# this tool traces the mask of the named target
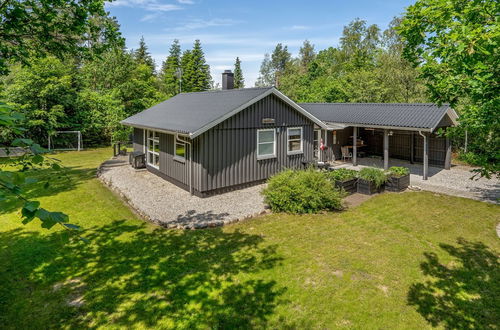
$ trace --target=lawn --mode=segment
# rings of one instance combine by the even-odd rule
[[[8,329],[87,328],[335,328],[473,328],[498,329],[500,294],[499,240],[494,228],[500,220],[500,207],[486,203],[423,192],[380,195],[346,212],[299,216],[273,214],[222,228],[194,231],[166,230],[143,221],[95,178],[95,167],[112,154],[110,148],[57,154],[68,168],[65,176],[52,178],[49,190],[32,189],[29,195],[41,201],[44,207],[69,213],[72,222],[85,228],[83,234],[90,242],[72,239],[64,231],[40,229],[38,224],[20,225],[18,203],[0,203],[0,327]],[[35,174],[42,179],[48,172],[40,171]]]

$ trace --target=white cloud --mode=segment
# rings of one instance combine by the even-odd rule
[[[177,0],[178,3],[183,4],[190,4],[188,5],[194,4],[194,1],[192,0]]]
[[[139,20],[142,22],[149,22],[154,20],[160,16],[160,14],[158,13],[154,13],[152,14],[148,14],[144,16]]]
[[[107,6],[116,7],[123,7],[140,8],[149,11],[155,11],[164,12],[178,10],[182,9],[182,7],[178,5],[174,4],[161,3],[159,0],[118,0],[111,2],[107,3]]]
[[[301,30],[309,30],[311,27],[303,25],[294,25],[290,27],[289,26],[289,30],[296,30],[294,31]]]
[[[232,19],[218,18],[208,20],[198,19],[192,19],[188,21],[182,25],[177,27],[166,29],[166,31],[188,31],[207,28],[210,27],[231,26],[243,22]]]

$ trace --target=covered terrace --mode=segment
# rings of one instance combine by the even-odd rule
[[[449,170],[451,166],[451,144],[449,138],[442,135],[440,131],[445,131],[448,127],[457,125],[457,114],[449,105],[421,104],[345,103],[304,103],[300,105],[317,118],[325,122],[328,128],[321,130],[317,133],[326,148],[317,155],[320,161],[331,161],[343,159],[347,150],[353,166],[357,166],[360,157],[382,157],[384,170],[391,166],[390,158],[406,160],[412,164],[417,163],[422,163],[422,180],[427,180],[429,173],[429,164]]]

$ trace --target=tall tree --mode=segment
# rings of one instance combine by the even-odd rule
[[[234,88],[244,88],[244,79],[241,67],[241,62],[238,56],[235,61],[234,68]]]
[[[314,47],[308,40],[305,40],[303,44],[299,50],[299,58],[301,66],[303,69],[307,69],[310,63],[314,60],[316,56],[315,52]]]
[[[274,77],[274,73],[270,57],[271,56],[267,53],[266,53],[260,67],[259,76],[257,80],[255,85],[258,87],[264,87],[273,86],[275,82]]]
[[[148,48],[145,42],[144,37],[141,37],[139,44],[139,48],[133,52],[135,60],[140,64],[144,64],[151,68],[151,72],[154,73],[155,71],[155,63],[148,50]]]
[[[291,61],[291,56],[286,45],[284,46],[280,43],[278,43],[275,48],[271,56],[271,62],[274,75],[275,85],[279,88],[279,81],[280,77],[284,72],[288,63]]]
[[[348,61],[358,68],[364,67],[373,63],[373,58],[375,55],[380,42],[380,28],[376,25],[367,26],[365,21],[358,18],[351,22],[343,29],[343,33],[340,39],[340,48],[345,56],[345,60]]]
[[[30,61],[28,66],[17,65],[13,67],[11,73],[3,79],[5,85],[3,94],[8,101],[19,109],[26,119],[27,136],[39,143],[46,145],[48,134],[58,129],[70,129],[75,120],[74,105],[76,94],[76,67],[71,60],[62,61],[54,57],[45,57],[47,58],[34,59]]]
[[[196,40],[192,50],[184,52],[181,61],[183,85],[182,90],[186,92],[196,92],[209,90],[212,85],[212,79],[210,73],[210,67],[206,63],[203,51],[199,40]]]
[[[27,64],[31,57],[51,54],[61,58],[69,54],[75,54],[84,55],[88,54],[88,49],[84,43],[85,35],[95,28],[95,21],[91,18],[106,16],[103,0],[25,0],[21,1],[3,0],[0,4],[0,20],[1,24],[0,43],[0,74],[5,74],[8,70],[8,61],[16,61]]]
[[[172,44],[169,51],[169,55],[162,65],[161,74],[160,72],[161,86],[162,90],[166,93],[167,96],[173,96],[179,93],[179,77],[181,65],[181,48],[179,42],[179,40],[175,39]]]
[[[399,30],[405,42],[404,57],[418,67],[421,76],[425,81],[434,102],[440,103],[449,102],[453,108],[457,106],[464,100],[460,120],[462,129],[467,129],[470,134],[476,137],[471,147],[476,154],[481,168],[479,174],[489,177],[493,175],[500,176],[500,87],[498,77],[500,77],[499,52],[500,28],[497,17],[500,10],[500,2],[496,0],[468,1],[458,0],[418,0],[415,4],[407,8]]]

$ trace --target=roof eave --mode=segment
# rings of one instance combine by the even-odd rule
[[[417,131],[432,132],[432,128],[426,127],[413,127],[395,126],[377,125],[369,124],[347,123],[326,122],[327,124],[332,125],[342,125],[346,127],[351,127],[372,128],[387,129],[398,130]]]
[[[171,134],[178,134],[184,136],[190,136],[191,133],[183,132],[184,131],[169,130],[151,126],[137,124],[131,123],[124,121],[119,122],[123,125],[142,129],[152,130],[164,133]]]

